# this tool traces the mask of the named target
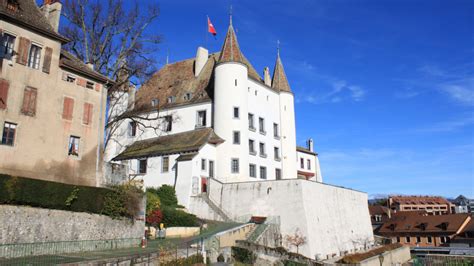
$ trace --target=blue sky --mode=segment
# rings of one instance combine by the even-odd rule
[[[198,46],[203,45],[212,51],[219,51],[228,25],[229,5],[233,4],[234,24],[242,51],[260,73],[265,66],[274,67],[277,40],[281,41],[281,55],[289,81],[295,95],[298,145],[304,145],[306,138],[313,137],[319,155],[325,182],[365,191],[370,195],[398,193],[403,194],[432,194],[452,197],[463,194],[474,198],[474,1],[403,0],[291,1],[272,0],[260,1],[245,0],[233,1],[224,0],[190,1],[160,0],[161,15],[150,31],[163,35],[163,42],[157,56],[164,64],[167,51],[171,62],[193,57]],[[209,15],[218,32],[217,41],[206,35],[206,15]]]

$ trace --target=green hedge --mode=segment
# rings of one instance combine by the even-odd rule
[[[161,208],[163,216],[162,222],[166,227],[185,226],[185,227],[190,226],[198,226],[199,224],[195,215],[184,212],[183,210],[177,209],[173,207],[164,206]]]
[[[122,187],[106,188],[79,186],[47,181],[20,177],[16,177],[0,174],[0,204],[25,205],[51,209],[66,210],[78,212],[84,212],[107,215],[113,217],[130,217],[134,215],[138,206],[126,206],[131,197],[139,196],[139,190]]]

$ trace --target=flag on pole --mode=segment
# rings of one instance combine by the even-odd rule
[[[209,18],[208,16],[207,20],[208,18],[208,32],[210,33],[214,36],[218,35],[217,34],[215,27],[214,27]]]

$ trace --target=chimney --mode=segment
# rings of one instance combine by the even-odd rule
[[[312,152],[314,152],[314,143],[312,138],[309,138],[307,141],[307,149]]]
[[[134,108],[135,100],[136,87],[134,85],[130,85],[128,88],[128,100],[127,107],[128,105],[128,110],[130,110]]]
[[[89,62],[90,63],[86,63],[87,67],[91,69],[92,70],[94,70],[94,65],[93,64]]]
[[[54,31],[58,32],[61,13],[62,5],[59,0],[44,0],[43,5],[40,9],[48,20],[51,26],[53,27]]]
[[[202,47],[198,47],[195,62],[195,77],[197,77],[198,76],[205,65],[208,59],[208,50]]]
[[[265,67],[264,70],[264,84],[271,87],[271,80],[270,76],[269,67]]]

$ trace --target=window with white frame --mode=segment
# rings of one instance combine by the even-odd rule
[[[265,131],[265,125],[264,118],[259,117],[259,132],[263,134],[267,133]]]
[[[151,104],[152,107],[157,107],[159,104],[159,99],[152,99]]]
[[[201,159],[201,170],[204,171],[206,170],[206,159]]]
[[[263,179],[267,179],[267,171],[266,167],[262,166],[260,168],[260,178]]]
[[[300,158],[300,168],[303,169],[304,169],[304,159],[302,158]]]
[[[39,69],[41,54],[41,52],[42,48],[34,44],[32,44],[30,48],[28,60],[28,67],[36,69]]]
[[[233,144],[240,144],[240,131],[233,131]]]
[[[172,131],[172,116],[170,115],[168,115],[163,117],[163,131],[168,132]]]
[[[279,138],[279,125],[277,123],[273,123],[273,130],[274,136],[275,138]]]
[[[255,148],[255,141],[251,139],[249,139],[249,153],[253,155],[257,154],[256,153]]]
[[[265,143],[261,142],[259,144],[259,148],[260,156],[262,157],[266,157],[265,147]]]
[[[131,138],[132,137],[136,136],[137,128],[137,122],[135,121],[130,121],[129,123],[128,130],[128,134]]]
[[[162,172],[164,173],[169,172],[169,158],[168,156],[164,156],[163,158],[162,156]]]
[[[277,168],[275,170],[275,176],[276,180],[281,180],[281,169]]]
[[[231,173],[239,173],[239,160],[240,159],[235,158],[231,159]]]
[[[12,123],[8,122],[5,122],[4,125],[2,137],[2,141],[1,143],[2,145],[6,145],[13,146],[15,141],[15,136],[17,124]]]
[[[197,120],[196,127],[205,127],[206,125],[206,110],[200,110],[202,111],[197,111]]]
[[[13,55],[14,51],[14,46],[16,37],[12,35],[5,33],[3,35],[2,43],[2,47],[0,53],[0,57],[6,58],[7,59],[11,59]]]
[[[307,169],[310,170],[311,170],[311,160],[309,159],[307,159]]]
[[[251,130],[255,130],[254,119],[254,115],[251,113],[249,113],[248,116],[249,129]]]
[[[239,107],[234,107],[233,110],[233,118],[237,119],[241,118],[240,117]]]
[[[68,155],[70,156],[74,156],[78,157],[79,155],[79,147],[80,137],[74,136],[70,136],[69,140],[68,149]]]
[[[146,174],[147,172],[147,160],[146,158],[144,159],[139,159],[138,162],[138,174]]]
[[[256,165],[254,164],[249,164],[249,176],[252,177],[256,177]]]
[[[278,161],[280,160],[280,151],[279,147],[274,147],[274,159]]]

